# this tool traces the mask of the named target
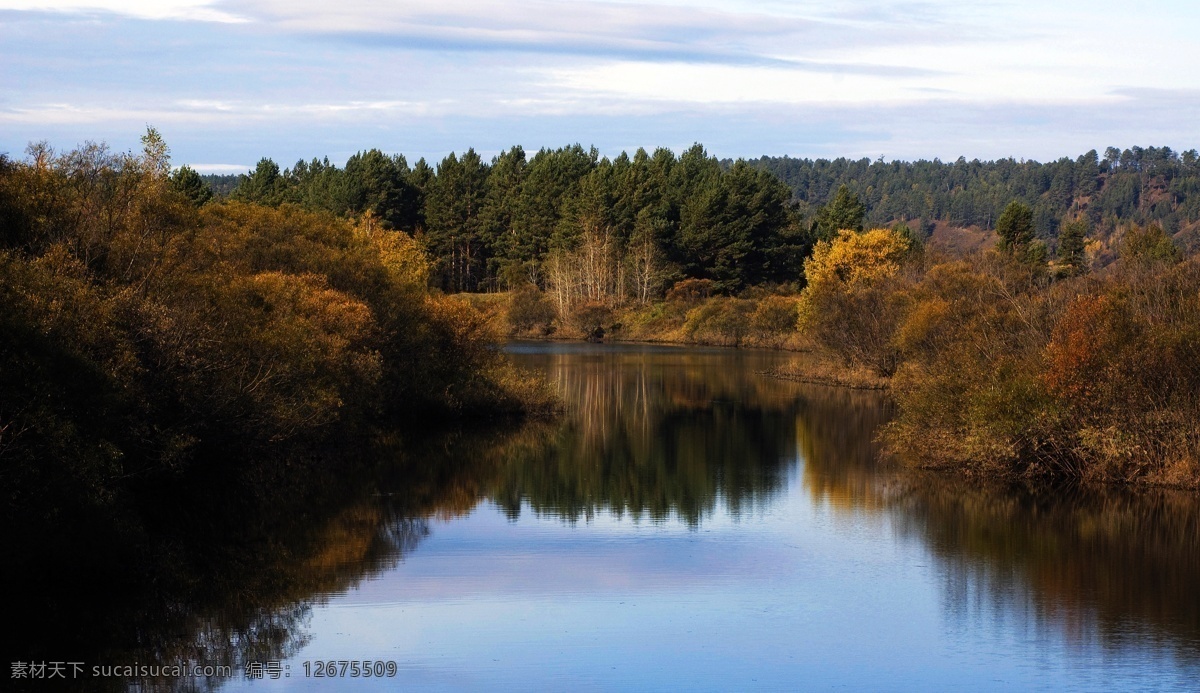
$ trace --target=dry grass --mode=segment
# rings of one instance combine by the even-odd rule
[[[761,371],[760,374],[783,380],[863,390],[887,390],[890,386],[889,379],[881,377],[868,368],[844,365],[836,360],[814,353],[802,363],[789,366]]]

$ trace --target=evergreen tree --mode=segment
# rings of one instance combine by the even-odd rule
[[[483,242],[481,214],[486,196],[488,168],[473,149],[469,149],[460,159],[452,153],[443,160],[426,192],[425,207],[426,236],[429,249],[439,263],[437,270],[440,275],[442,288],[449,291],[472,291],[476,289],[486,266],[486,248]]]
[[[263,158],[258,163],[254,171],[248,175],[243,174],[239,179],[238,185],[231,194],[231,198],[239,201],[252,202],[267,205],[279,205],[284,199],[287,186],[279,167],[271,158]]]
[[[556,150],[542,149],[529,161],[521,187],[517,214],[512,221],[515,246],[514,259],[521,262],[540,261],[548,249],[550,241],[559,227],[565,202],[575,192],[580,180],[597,165],[599,157],[596,149],[585,150],[577,144]]]
[[[515,146],[493,158],[487,182],[487,190],[481,215],[481,232],[490,254],[488,272],[507,288],[515,288],[529,282],[537,283],[538,274],[536,264],[522,252],[516,232],[516,220],[520,212],[519,208],[527,164],[524,149],[519,146]]]
[[[1087,218],[1078,218],[1062,225],[1060,230],[1057,257],[1059,264],[1064,266],[1065,270],[1068,274],[1080,274],[1085,270],[1084,257],[1084,250],[1088,226]]]
[[[428,165],[424,158],[420,158],[413,166],[408,176],[407,181],[417,197],[416,207],[418,211],[415,220],[414,232],[423,232],[427,226],[425,209],[428,195],[436,175],[432,167]]]
[[[813,224],[813,230],[815,237],[819,240],[828,240],[834,237],[839,230],[863,231],[866,214],[866,207],[855,193],[851,192],[848,186],[843,184],[838,189],[833,199],[819,210]]]
[[[1034,238],[1033,213],[1030,207],[1019,201],[1013,200],[1005,208],[996,224],[996,231],[1000,239],[999,249],[1012,255],[1022,255]]]
[[[203,205],[212,199],[213,195],[212,189],[197,172],[185,164],[170,175],[169,180],[172,188],[183,195],[194,205],[198,207]]]
[[[349,208],[353,213],[369,212],[384,220],[389,227],[412,232],[417,225],[419,214],[419,192],[406,182],[410,170],[403,155],[389,157],[376,148],[365,152],[357,153],[348,159],[344,172],[346,199]]]

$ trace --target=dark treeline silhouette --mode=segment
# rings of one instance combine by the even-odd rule
[[[760,352],[686,352],[652,347],[622,346],[611,351],[554,353],[545,359],[548,377],[568,406],[568,413],[560,423],[526,427],[500,457],[491,498],[511,517],[518,517],[526,503],[533,512],[574,522],[608,512],[658,522],[674,518],[696,527],[719,508],[735,516],[765,506],[785,487],[787,467],[796,457],[798,391],[792,384],[773,379],[752,377],[752,371],[779,361]]]
[[[1200,605],[1194,597],[1194,581],[1200,577],[1200,509],[1193,493],[1168,489],[1133,491],[1129,489],[976,484],[939,476],[913,476],[892,487],[890,506],[898,534],[920,538],[943,569],[945,577],[944,603],[949,616],[966,621],[975,610],[1025,614],[1041,625],[1061,628],[1076,646],[1096,646],[1115,655],[1130,647],[1172,659],[1192,671],[1200,664],[1195,642],[1200,630]]]
[[[229,666],[233,677],[243,677],[247,663],[286,659],[309,642],[308,623],[314,607],[393,567],[429,534],[427,517],[465,513],[477,503],[489,469],[484,451],[506,447],[509,425],[443,432],[418,439],[378,436],[330,452],[331,459],[314,459],[309,451],[241,461],[225,475],[191,474],[158,487],[159,493],[139,499],[141,523],[118,523],[100,537],[81,517],[66,512],[60,520],[88,542],[43,535],[31,542],[31,528],[6,524],[0,534],[6,549],[23,541],[22,551],[8,551],[4,585],[15,592],[30,595],[8,611],[9,624],[21,641],[14,654],[23,660],[59,658],[107,664],[171,664],[189,661],[201,666]],[[78,690],[218,690],[230,678],[218,677],[84,679]]]
[[[1200,220],[1200,157],[1194,149],[1179,154],[1168,147],[1134,147],[1122,151],[1109,146],[1103,155],[1093,149],[1075,159],[1065,158],[1045,163],[1007,159],[983,162],[961,158],[953,162],[920,160],[914,162],[859,159],[796,159],[788,157],[765,157],[749,162],[754,167],[771,172],[791,188],[803,214],[812,215],[844,185],[865,203],[868,226],[888,226],[895,222],[919,220],[927,232],[933,221],[992,230],[1007,203],[1018,199],[1032,208],[1035,231],[1042,240],[1056,237],[1063,222],[1085,216],[1094,228],[1112,231],[1121,223],[1158,224],[1171,236]]]

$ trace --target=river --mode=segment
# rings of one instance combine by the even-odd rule
[[[771,352],[659,346],[513,343],[510,358],[550,379],[568,404],[562,420],[499,430],[450,432],[414,444],[351,502],[310,520],[298,515],[286,521],[304,542],[277,541],[290,557],[272,561],[267,576],[239,577],[236,596],[188,606],[170,638],[142,634],[142,650],[107,655],[233,664],[233,677],[191,682],[227,690],[858,690],[1195,690],[1200,677],[1200,503],[1192,493],[989,484],[905,471],[881,456],[874,440],[890,409],[882,395],[775,380],[758,372],[798,356]],[[385,675],[366,678],[330,662],[357,662]]]

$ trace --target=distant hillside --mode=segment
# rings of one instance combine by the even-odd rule
[[[215,197],[222,198],[228,197],[231,192],[236,188],[239,182],[240,175],[236,174],[209,174],[201,176],[202,180],[209,185]]]
[[[1066,158],[1047,163],[1009,159],[985,162],[977,160],[894,162],[845,159],[796,159],[788,157],[763,157],[746,163],[774,174],[790,187],[805,216],[829,200],[840,185],[845,184],[867,204],[867,225],[886,225],[904,220],[929,237],[937,224],[947,227],[991,230],[1004,206],[1016,198],[1032,206],[1038,235],[1048,240],[1054,239],[1063,220],[1087,216],[1097,237],[1109,237],[1123,225],[1158,223],[1184,247],[1200,245],[1200,158],[1195,149],[1180,154],[1167,147],[1136,147],[1122,151],[1109,147],[1102,157],[1093,150],[1073,160]]]

